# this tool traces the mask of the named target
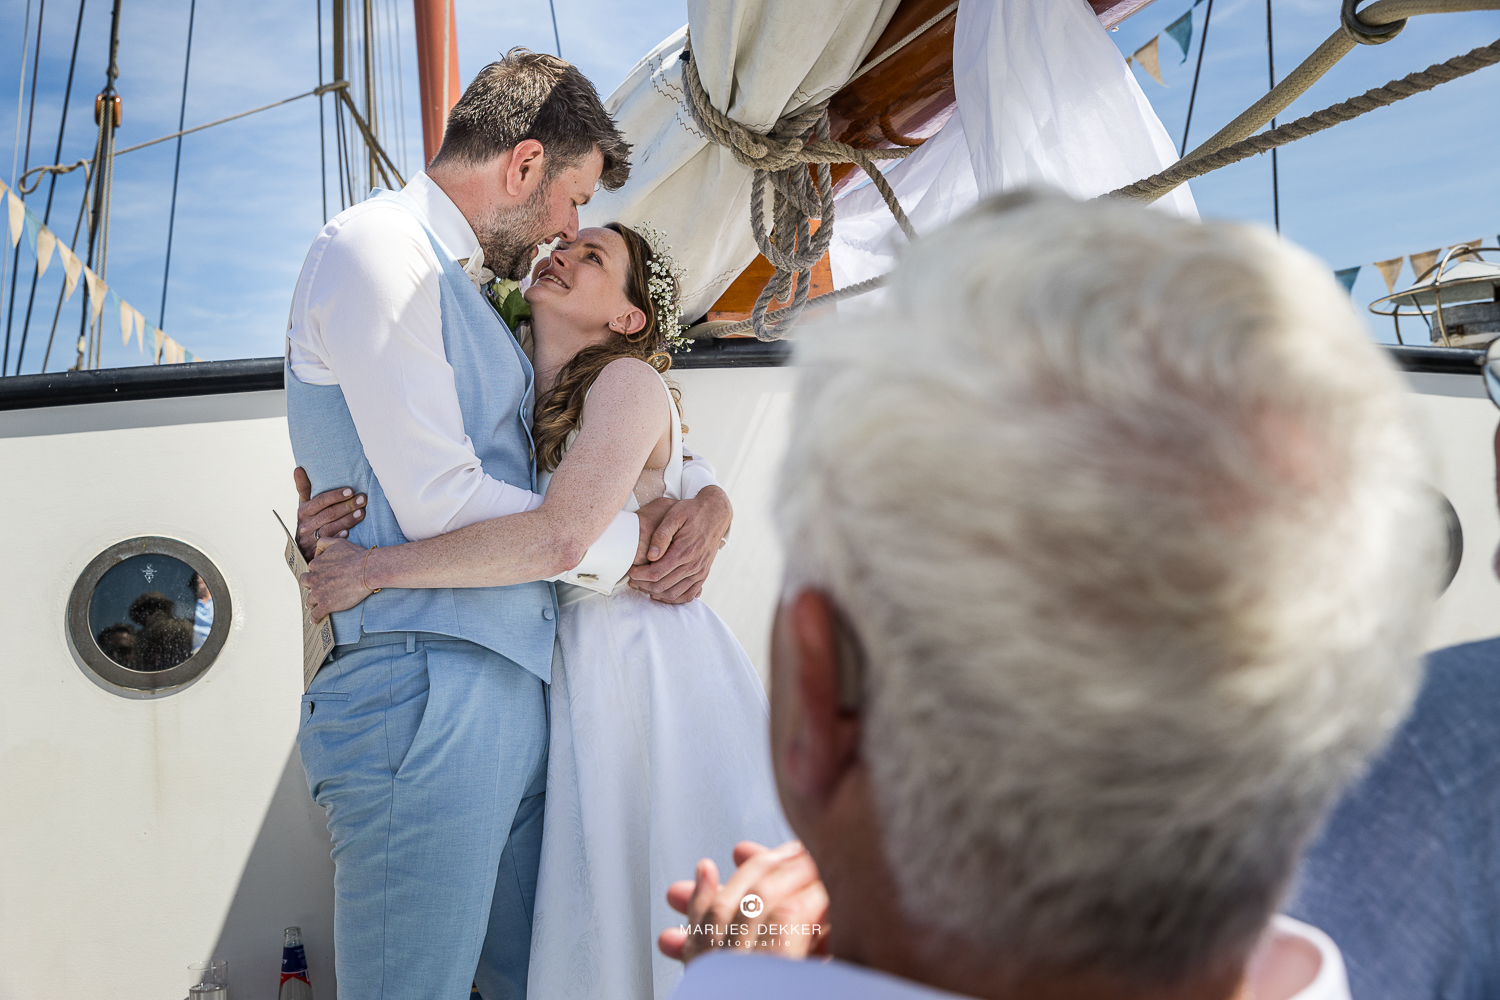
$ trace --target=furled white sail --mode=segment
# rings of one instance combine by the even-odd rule
[[[1083,0],[961,0],[955,29],[954,64],[957,111],[940,132],[909,157],[884,171],[918,233],[931,231],[989,194],[1025,185],[1049,185],[1081,198],[1092,198],[1157,172],[1178,159],[1171,139],[1098,19]],[[835,287],[844,287],[891,270],[905,242],[878,192],[867,183],[844,194],[836,204],[836,226],[829,254]],[[1191,218],[1198,217],[1191,194],[1185,184],[1155,203],[1160,209]]]
[[[680,61],[689,27],[699,76],[714,105],[755,130],[769,130],[780,117],[827,98],[843,86],[868,53],[899,3],[893,0],[689,0],[689,25],[654,48],[605,103],[635,147],[631,179],[619,192],[599,192],[582,215],[585,226],[616,220],[628,223],[648,222],[667,236],[677,260],[689,271],[683,283],[684,317],[691,320],[701,316],[757,254],[748,219],[752,171],[736,162],[731,152],[701,136],[685,104]]]

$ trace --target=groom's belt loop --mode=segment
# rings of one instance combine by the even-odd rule
[[[408,653],[415,652],[417,645],[433,642],[458,641],[455,637],[433,632],[417,631],[413,632],[397,631],[393,632],[364,633],[358,642],[339,645],[334,652],[338,655],[342,655],[353,649],[386,645],[404,645]]]

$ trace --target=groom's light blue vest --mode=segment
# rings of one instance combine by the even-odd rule
[[[453,370],[464,426],[487,475],[518,487],[536,488],[530,429],[533,398],[533,368],[502,321],[430,228],[398,195],[382,191],[373,196],[390,198],[421,221],[440,263],[441,321],[446,358]],[[332,615],[337,644],[358,642],[362,632],[432,632],[464,639],[499,653],[545,681],[549,681],[557,611],[553,586],[543,581],[505,587],[408,590],[387,588],[356,607]],[[308,472],[314,493],[345,486],[368,495],[365,518],[348,535],[358,546],[393,546],[406,541],[365,453],[340,386],[312,386],[294,378],[288,364],[285,378],[290,435],[296,461]]]

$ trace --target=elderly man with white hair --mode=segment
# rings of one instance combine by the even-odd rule
[[[774,624],[771,695],[774,766],[783,805],[803,844],[737,849],[738,872],[722,887],[711,861],[669,894],[688,922],[661,935],[663,951],[692,961],[676,997],[929,997],[938,991],[990,998],[1330,998],[1348,995],[1336,947],[1316,930],[1274,915],[1298,858],[1338,792],[1359,773],[1406,711],[1420,676],[1416,653],[1435,588],[1440,536],[1397,372],[1367,337],[1346,295],[1323,264],[1262,229],[1226,223],[1194,224],[1125,204],[1022,193],[992,201],[911,249],[881,310],[809,340],[778,507],[788,581]],[[833,962],[780,962],[811,950],[831,953]]]

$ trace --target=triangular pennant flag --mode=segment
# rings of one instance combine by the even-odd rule
[[[1442,248],[1409,255],[1414,274],[1414,278],[1419,281],[1428,276],[1426,272],[1433,268],[1442,252]]]
[[[51,258],[58,241],[52,232],[43,226],[39,232],[37,243],[37,270],[39,276],[44,275],[50,263]]]
[[[83,273],[91,306],[92,318],[96,321],[105,304],[105,294],[109,291],[103,280],[88,267],[84,265]]]
[[[24,229],[29,245],[34,252],[36,250],[41,224],[40,219],[28,210],[24,210],[23,202],[24,218]]]
[[[1348,293],[1352,294],[1352,288],[1357,277],[1361,269],[1361,265],[1344,269],[1335,272],[1335,276],[1340,282]]]
[[[161,357],[163,341],[165,336],[161,330],[153,327],[153,331],[155,344],[154,345],[153,364],[159,364]]]
[[[1132,54],[1131,58],[1143,68],[1158,84],[1165,86],[1160,73],[1158,51],[1159,35]]]
[[[23,202],[11,191],[7,196],[10,237],[11,246],[14,248],[19,242],[26,214]]]
[[[1379,261],[1373,263],[1387,286],[1388,293],[1393,292],[1395,282],[1400,273],[1404,260],[1403,256],[1392,259]]]
[[[1183,55],[1182,63],[1186,61],[1192,35],[1192,8],[1166,27],[1163,31],[1180,45]]]
[[[132,309],[136,337],[138,346],[138,352],[142,354],[144,353],[143,343],[144,331],[146,324],[145,318],[141,311]]]
[[[79,277],[83,267],[82,261],[76,256],[69,246],[59,243],[58,250],[65,272],[65,300],[70,298],[76,288]]]
[[[127,346],[134,326],[133,309],[129,304],[121,299],[120,304],[120,325],[122,332],[122,346]]]
[[[0,194],[6,193],[9,189],[8,185],[2,180],[0,180]]]
[[[192,363],[202,363],[203,359],[198,356],[195,353],[192,357]]]

